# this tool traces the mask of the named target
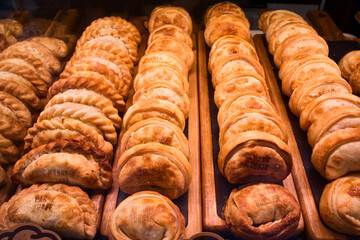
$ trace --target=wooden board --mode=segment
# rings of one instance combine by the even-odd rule
[[[312,149],[308,143],[306,133],[300,129],[299,120],[296,116],[291,113],[288,106],[288,97],[281,93],[281,81],[278,77],[278,70],[273,62],[272,57],[268,52],[266,41],[263,35],[257,35],[254,38],[259,57],[268,79],[273,86],[274,93],[273,96],[278,102],[283,102],[283,109],[280,113],[287,119],[286,124],[293,130],[290,132],[290,139],[294,144],[295,156],[293,156],[293,167],[292,172],[296,189],[297,190],[304,218],[306,235],[311,239],[327,239],[331,240],[344,239],[355,239],[348,236],[332,230],[322,223],[318,210],[319,200],[323,190],[328,181],[321,177],[311,163],[311,155]],[[344,45],[344,41],[328,41],[330,52],[329,56],[333,58],[336,62],[349,50],[360,45],[355,41],[346,41],[349,43]]]
[[[213,89],[207,74],[207,54],[209,50],[204,42],[203,31],[200,31],[198,35],[198,48],[199,86],[200,116],[201,142],[202,185],[203,207],[203,221],[204,229],[208,231],[212,231],[223,234],[229,234],[224,220],[221,214],[222,208],[225,204],[225,200],[229,195],[231,190],[237,186],[229,184],[219,171],[217,165],[217,155],[219,150],[218,141],[218,128],[216,120],[217,110],[213,100]],[[282,183],[297,199],[297,193],[293,181],[291,173]],[[269,83],[268,76],[266,76],[271,98],[278,111],[282,112],[281,102],[272,96],[276,94],[273,89],[275,87]],[[302,216],[298,226],[298,235],[302,232],[305,227]],[[294,142],[289,135],[289,146],[293,154],[296,155],[294,147]],[[287,116],[286,112],[279,115],[286,123],[285,114]],[[285,124],[289,133],[291,130],[291,125]]]
[[[180,209],[186,220],[186,224],[185,231],[182,237],[186,239],[202,231],[201,191],[200,166],[199,117],[198,90],[198,83],[197,76],[198,74],[197,61],[196,57],[193,66],[189,73],[189,88],[190,110],[189,116],[187,122],[187,135],[189,143],[190,153],[189,159],[192,172],[192,181],[187,192],[182,196],[180,198],[173,201]],[[128,196],[120,191],[117,177],[113,177],[113,185],[106,197],[100,232],[104,236],[110,236],[110,227],[109,225],[112,212],[113,212],[118,204]],[[120,141],[118,141],[115,154],[114,162],[113,166],[116,166],[117,162],[121,155],[120,148]],[[144,55],[146,39],[143,38],[143,42],[140,46],[139,52],[139,56]],[[194,51],[195,56],[197,56],[197,46],[196,35],[193,33]],[[116,176],[115,168],[113,168],[113,176]]]

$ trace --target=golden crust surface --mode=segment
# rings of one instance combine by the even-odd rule
[[[7,165],[13,163],[18,160],[19,151],[12,141],[6,138],[1,134],[0,135],[0,165]]]

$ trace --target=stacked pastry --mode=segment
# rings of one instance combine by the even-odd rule
[[[360,94],[360,50],[355,50],[349,52],[342,57],[338,64],[342,74],[342,77],[349,81],[350,86],[351,85],[353,92],[354,93],[358,95]]]
[[[170,6],[158,6],[152,12],[148,24],[149,36],[145,53],[139,62],[138,71],[133,83],[134,93],[131,105],[124,114],[121,143],[121,155],[117,163],[116,171],[120,189],[127,194],[134,194],[119,205],[113,214],[110,226],[113,237],[117,239],[166,239],[178,239],[184,231],[184,222],[183,217],[177,208],[166,198],[173,199],[178,198],[186,192],[192,179],[192,175],[189,160],[189,146],[184,131],[190,107],[188,73],[192,66],[194,61],[193,47],[190,35],[192,31],[192,21],[188,13],[182,7]],[[132,225],[133,220],[138,224],[135,229]],[[161,220],[158,216],[159,211],[161,212]],[[144,218],[148,219],[146,221],[138,220]],[[161,194],[150,193],[154,191]]]
[[[292,162],[291,155],[287,142],[287,133],[283,123],[270,99],[263,69],[260,63],[250,35],[249,24],[242,9],[233,3],[223,2],[212,6],[207,11],[204,19],[205,25],[205,41],[211,48],[209,55],[208,70],[212,76],[212,83],[215,90],[214,97],[215,103],[219,109],[217,117],[220,131],[219,136],[220,151],[218,157],[218,166],[221,172],[230,183],[235,184],[266,182],[258,188],[251,184],[248,189],[253,189],[261,195],[268,195],[270,191],[275,193],[267,199],[262,199],[255,195],[250,197],[254,202],[250,208],[263,205],[263,202],[274,202],[274,205],[263,211],[280,212],[275,218],[257,214],[260,210],[252,212],[237,210],[246,200],[242,194],[237,194],[242,189],[235,189],[229,199],[224,210],[225,220],[230,229],[236,236],[246,239],[264,239],[287,238],[293,235],[296,231],[300,216],[298,204],[292,195],[284,188],[278,185],[269,183],[279,183],[287,177],[291,170]],[[248,219],[250,214],[253,220],[252,224],[244,224],[241,219]],[[289,205],[288,209],[278,206],[282,204]],[[237,195],[241,198],[233,199],[233,195]],[[287,214],[292,220],[285,219]],[[236,205],[237,201],[242,202]]]
[[[18,41],[17,38],[19,38],[22,34],[23,36],[24,30],[22,24],[16,20],[7,18],[9,19],[0,19],[0,52],[1,52],[9,46],[14,44]]]
[[[322,176],[329,180],[333,180],[343,176],[347,173],[360,170],[360,160],[359,155],[360,143],[359,139],[360,135],[360,98],[352,94],[352,89],[346,80],[341,77],[341,72],[337,64],[328,57],[328,44],[298,15],[285,9],[266,12],[260,16],[259,26],[265,33],[270,53],[273,54],[275,64],[279,69],[279,76],[282,81],[282,92],[290,97],[289,105],[292,112],[300,118],[300,125],[303,130],[308,132],[308,140],[313,149],[311,160],[313,164]],[[329,226],[341,232],[346,231],[338,225],[334,225],[332,221],[326,221],[330,214],[321,214]],[[359,216],[351,208],[347,214],[359,220]],[[358,230],[354,230],[355,234],[359,234]],[[333,197],[340,197],[340,194]],[[320,207],[320,211],[325,208]]]

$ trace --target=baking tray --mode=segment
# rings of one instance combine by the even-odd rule
[[[222,213],[223,208],[226,202],[226,198],[230,195],[231,190],[240,185],[230,184],[221,174],[217,165],[217,158],[219,150],[218,139],[219,133],[219,129],[217,121],[217,114],[218,110],[213,100],[214,89],[212,86],[210,77],[207,71],[207,64],[208,54],[210,50],[204,42],[204,32],[200,31],[198,35],[198,48],[199,86],[200,116],[201,140],[202,187],[203,205],[203,220],[204,230],[218,233],[227,238],[234,238],[226,226]],[[272,101],[276,107],[289,132],[289,146],[293,156],[293,162],[296,157],[296,144],[291,132],[291,127],[286,119],[287,115],[286,111],[284,112],[282,99],[280,102],[279,94],[275,90],[274,85],[270,84],[269,76],[266,76],[267,83]],[[291,173],[282,183],[294,196],[297,200],[298,198]],[[297,235],[301,234],[304,228],[303,218],[301,217],[298,227]],[[299,239],[299,236],[294,236],[293,239]]]
[[[186,126],[185,133],[189,141],[190,155],[189,159],[192,172],[192,181],[187,192],[177,199],[173,200],[173,201],[179,208],[185,219],[185,231],[182,238],[187,239],[196,234],[202,231],[201,191],[200,167],[199,116],[198,91],[198,73],[197,60],[196,57],[193,66],[189,73],[189,85],[190,111]],[[106,197],[100,231],[103,236],[110,236],[110,226],[109,226],[111,215],[119,203],[129,196],[121,191],[119,188],[117,177],[114,177],[113,185]],[[144,55],[147,37],[143,35],[142,39],[142,43],[139,48],[139,56]],[[114,162],[113,166],[117,166],[115,165],[121,154],[120,149],[120,141],[118,141],[115,154]],[[194,56],[197,56],[197,47],[196,34],[192,35],[194,50]],[[116,176],[115,167],[113,170],[113,176]]]
[[[285,102],[284,107],[288,114],[288,119],[292,129],[292,139],[294,136],[298,147],[299,153],[294,164],[292,173],[302,209],[305,225],[305,232],[310,239],[327,239],[331,240],[346,239],[355,239],[355,238],[330,229],[325,224],[320,217],[318,210],[319,201],[323,190],[326,184],[330,182],[321,176],[314,167],[311,162],[311,157],[312,149],[307,140],[307,132],[301,130],[299,123],[299,118],[292,114],[288,106],[289,97],[281,93],[281,81],[278,76],[278,70],[273,61],[273,56],[269,53],[264,35],[257,35],[254,38],[258,53],[264,67],[266,73],[272,80],[275,88],[277,84],[277,88],[279,100]],[[338,63],[343,56],[351,50],[360,49],[360,43],[356,41],[342,40],[329,40],[327,41],[329,48],[329,57]]]

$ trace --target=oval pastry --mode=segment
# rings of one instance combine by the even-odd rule
[[[141,191],[130,196],[120,203],[112,214],[110,222],[111,238],[118,240],[138,239],[141,240],[176,240],[180,238],[184,231],[185,227],[185,220],[178,207],[166,197],[156,192],[150,191]]]
[[[353,235],[360,236],[360,217],[359,213],[360,199],[360,174],[356,173],[339,178],[326,185],[320,199],[319,207],[319,211],[322,218],[328,226],[337,231],[348,234]]]
[[[259,183],[248,186],[242,188],[234,189],[231,193],[224,208],[225,221],[227,225],[234,234],[236,236],[242,239],[257,240],[264,239],[288,239],[296,233],[298,224],[300,220],[300,206],[292,194],[286,189],[280,185],[272,184]]]
[[[181,151],[174,147],[168,146],[158,143],[147,143],[134,146],[121,154],[116,167],[116,171],[119,182],[120,189],[127,194],[132,194],[139,191],[146,190],[154,190],[172,199],[177,198],[186,192],[191,181],[192,176],[189,162],[185,155]]]
[[[39,225],[44,228],[54,231],[58,234],[65,238],[94,239],[96,232],[96,220],[97,216],[94,204],[87,194],[78,187],[61,184],[43,184],[41,185],[35,184],[30,187],[25,189],[11,197],[9,201],[2,204],[0,208],[0,230],[7,230],[21,223],[34,223]]]

